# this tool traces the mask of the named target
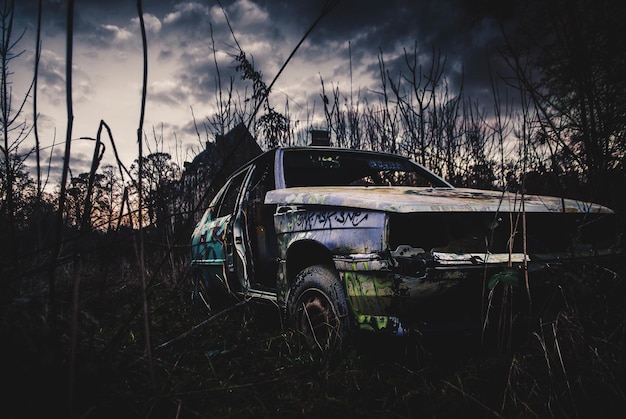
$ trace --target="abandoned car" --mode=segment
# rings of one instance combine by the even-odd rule
[[[228,293],[239,298],[266,299],[277,305],[291,326],[319,345],[332,344],[356,330],[380,330],[395,334],[484,322],[486,297],[499,283],[520,288],[519,295],[531,297],[535,289],[550,289],[551,273],[566,261],[581,262],[613,257],[619,250],[612,210],[597,204],[562,198],[457,188],[415,162],[398,155],[323,147],[277,148],[259,156],[232,175],[213,200],[192,233],[191,265],[194,270],[195,296],[208,305]]]

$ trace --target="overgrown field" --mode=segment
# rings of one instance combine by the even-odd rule
[[[625,359],[626,315],[624,285],[620,277],[610,274],[586,278],[587,296],[584,301],[570,298],[554,322],[537,325],[509,348],[481,342],[480,334],[447,333],[395,338],[362,334],[347,342],[342,353],[324,357],[304,347],[288,328],[283,328],[277,308],[247,302],[211,318],[205,309],[190,306],[190,279],[182,269],[176,282],[158,275],[150,278],[149,292],[152,365],[145,351],[145,324],[141,309],[140,287],[135,267],[121,261],[94,262],[88,259],[83,267],[75,334],[76,350],[72,354],[71,289],[59,289],[64,303],[58,307],[58,325],[45,322],[50,314],[40,298],[23,299],[2,306],[2,377],[5,385],[2,417],[166,418],[239,417],[569,417],[618,417],[626,414],[626,366]]]

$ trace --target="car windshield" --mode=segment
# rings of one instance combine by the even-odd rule
[[[305,150],[285,150],[283,160],[285,187],[317,186],[403,186],[426,187],[451,187],[447,183],[429,171],[405,158],[392,155],[335,150]]]

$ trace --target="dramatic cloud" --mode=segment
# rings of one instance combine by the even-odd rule
[[[48,50],[44,50],[41,55],[40,59],[38,76],[40,89],[42,94],[49,98],[53,105],[60,105],[64,101],[66,84],[65,79],[65,59],[52,51]]]
[[[501,4],[495,0],[445,0],[401,1],[231,0],[215,1],[175,1],[144,1],[143,6],[148,45],[148,89],[145,130],[149,132],[153,126],[166,127],[165,138],[175,138],[190,149],[198,145],[193,119],[201,123],[214,114],[217,89],[227,92],[232,84],[233,100],[244,100],[251,88],[235,70],[234,57],[238,55],[240,46],[269,85],[312,23],[324,15],[299,49],[274,86],[270,100],[279,111],[288,101],[291,118],[305,122],[321,115],[321,81],[327,89],[339,89],[343,95],[375,98],[380,86],[381,61],[390,76],[397,79],[408,71],[407,62],[427,69],[439,55],[445,63],[445,75],[453,92],[463,84],[464,92],[471,97],[489,100],[489,70],[499,65],[496,49],[501,41],[500,28],[491,17],[509,18],[518,0]],[[97,0],[88,2],[75,2],[73,62],[73,98],[75,106],[74,137],[93,136],[100,120],[105,120],[123,141],[118,145],[127,163],[135,158],[143,65],[140,30],[135,2],[126,0]],[[44,0],[42,20],[42,52],[38,77],[39,113],[58,123],[56,135],[48,125],[42,138],[49,143],[65,129],[66,3],[59,0]],[[37,10],[37,0],[25,0],[16,5],[17,20],[14,27],[27,29],[19,46],[28,52],[13,64],[17,77],[26,80],[27,74],[32,74]],[[83,160],[73,157],[73,163],[83,164]]]

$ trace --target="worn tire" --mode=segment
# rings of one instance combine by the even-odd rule
[[[303,269],[297,276],[287,298],[287,311],[289,323],[304,339],[308,346],[326,353],[339,349],[349,335],[351,327],[348,305],[345,292],[334,270],[324,265],[315,265]]]

